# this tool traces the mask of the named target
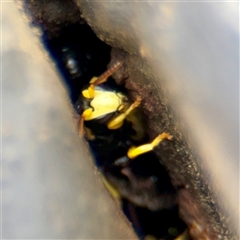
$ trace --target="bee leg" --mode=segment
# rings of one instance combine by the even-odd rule
[[[174,238],[174,240],[186,240],[190,239],[189,233],[190,232],[186,229],[183,233],[178,236],[179,237]]]
[[[96,84],[98,79],[100,78],[98,77],[95,76],[94,78],[93,76],[89,82],[90,85],[95,85],[93,86],[98,85]]]
[[[131,105],[130,106],[125,112],[121,113],[112,119],[108,122],[107,127],[112,130],[120,128],[123,124],[123,123],[126,118],[134,109],[138,107],[141,102],[141,98],[139,97],[137,97],[136,101]]]
[[[128,150],[127,155],[130,159],[133,159],[140,155],[153,150],[154,148],[160,144],[162,140],[166,139],[171,140],[173,137],[169,134],[164,132],[164,133],[159,134],[151,143],[141,145],[137,147],[132,147]]]
[[[98,77],[94,77],[90,80],[90,84],[93,84],[91,85],[96,86],[103,83],[107,81],[108,77],[109,77],[117,70],[122,66],[122,63],[120,62],[118,62],[116,63],[102,74]]]
[[[103,174],[101,174],[101,177],[104,184],[107,189],[115,200],[120,200],[121,198],[121,196],[119,192],[116,187],[111,184]]]
[[[83,134],[83,127],[85,119],[87,116],[91,115],[91,114],[93,110],[90,108],[89,108],[85,110],[80,117],[79,122],[79,135],[82,136]]]
[[[90,99],[94,98],[94,87],[107,81],[108,77],[112,75],[114,72],[122,66],[122,63],[120,62],[118,62],[115,64],[98,77],[93,77],[90,81],[89,83],[90,85],[87,90],[82,91],[82,94],[85,98]]]
[[[90,85],[87,90],[82,91],[82,94],[85,98],[90,99],[94,98],[94,87],[107,81],[108,77],[112,75],[114,72],[122,66],[122,63],[120,62],[118,62],[115,64],[98,77],[93,77],[90,81],[89,83]]]
[[[89,83],[91,84],[89,85],[88,89],[82,91],[82,95],[86,98],[89,99],[93,99],[95,95],[94,92],[94,87],[99,84],[104,82],[108,79],[100,79],[101,80],[103,81],[101,82],[99,82],[99,81],[99,77],[93,77],[90,81]]]

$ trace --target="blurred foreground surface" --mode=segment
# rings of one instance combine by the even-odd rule
[[[62,85],[38,39],[29,28],[13,2],[2,2],[3,31],[2,42],[2,140],[3,146],[2,158],[2,238],[7,239],[120,239],[135,239],[136,237],[122,217],[118,214],[112,200],[97,178],[84,143],[78,137],[66,91]]]

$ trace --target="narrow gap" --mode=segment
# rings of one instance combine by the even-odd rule
[[[71,101],[74,105],[80,94],[81,90],[88,82],[93,76],[98,76],[107,69],[107,65],[110,60],[110,55],[111,47],[106,44],[98,39],[91,29],[87,24],[74,24],[64,27],[61,31],[58,37],[49,39],[46,37],[43,38],[44,43],[52,57],[55,61],[62,75],[68,89]]]
[[[113,131],[106,128],[105,135],[102,134],[102,129],[97,137],[97,141],[86,139],[88,142],[97,166],[105,176],[113,185],[122,186],[121,190],[121,204],[123,212],[132,223],[134,229],[140,239],[150,240],[151,239],[163,239],[168,240],[175,239],[181,235],[181,239],[186,240],[190,239],[187,232],[185,223],[181,220],[178,214],[177,191],[170,183],[170,179],[165,169],[158,160],[154,152],[140,156],[137,160],[123,166],[114,166],[115,162],[126,150],[126,146],[130,145],[134,143],[140,145],[149,140],[147,135],[139,141],[132,141],[130,135],[135,133],[132,126],[125,122],[116,135]],[[91,78],[100,75],[107,70],[110,60],[111,47],[98,39],[89,26],[85,23],[69,25],[62,28],[58,37],[50,39],[43,35],[44,43],[59,69],[68,88],[71,101],[77,112],[81,114],[83,109],[81,96],[83,88],[88,85]],[[112,77],[105,83],[104,88],[113,91],[119,91],[128,97],[128,91],[121,86],[117,85]],[[97,127],[98,121],[97,124],[86,124],[89,129],[93,130],[94,134],[98,133]],[[136,186],[131,188],[134,192],[129,192],[129,181],[136,181],[131,183]],[[154,207],[155,201],[162,202],[162,206]],[[163,200],[155,199],[155,196],[162,196]],[[172,202],[169,206],[165,205],[167,200]],[[131,201],[136,195],[138,198],[135,202]],[[143,206],[142,202],[148,202],[148,206]],[[104,146],[99,141],[102,137]]]

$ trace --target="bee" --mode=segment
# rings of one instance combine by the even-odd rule
[[[138,108],[138,107],[141,102],[140,96],[132,103],[123,88],[114,83],[115,82],[108,79],[114,72],[123,65],[119,62],[118,62],[100,76],[92,78],[87,86],[83,88],[81,95],[76,104],[75,108],[80,115],[79,124],[79,132],[81,136],[85,133],[85,137],[88,142],[93,153],[97,159],[100,159],[106,162],[104,154],[110,152],[126,152],[129,147],[133,144],[133,140],[137,140],[140,141],[146,139],[146,134],[144,130],[143,122],[138,120],[142,118]]]
[[[125,119],[131,114],[133,110],[139,106],[141,99],[138,97],[134,103],[130,104],[128,97],[122,92],[115,89],[110,88],[109,86],[103,85],[108,79],[116,70],[120,68],[122,64],[118,62],[101,75],[98,77],[94,77],[90,80],[89,84],[82,92],[82,100],[83,112],[82,112],[79,124],[80,134],[82,134],[83,126],[86,121],[91,121],[98,122],[102,125],[106,125],[109,130],[115,130],[121,128],[123,124]]]
[[[141,122],[129,117],[140,104],[141,100],[139,96],[132,104],[126,94],[117,88],[109,88],[109,85],[103,85],[114,72],[122,66],[122,63],[118,62],[98,77],[94,77],[90,80],[89,85],[82,90],[82,95],[80,103],[78,103],[81,108],[79,124],[80,135],[82,135],[84,130],[91,149],[95,157],[97,164],[108,180],[116,187],[123,197],[137,205],[143,207],[153,210],[162,209],[176,204],[176,192],[165,169],[154,152],[153,149],[161,143],[164,139],[171,140],[172,136],[167,133],[160,134],[152,141],[145,143],[148,139]]]
[[[82,89],[81,95],[75,106],[80,116],[79,121],[79,133],[81,136],[84,134],[92,152],[97,166],[104,177],[104,181],[108,188],[115,191],[113,195],[120,196],[123,203],[128,201],[128,214],[127,215],[132,222],[140,236],[145,236],[149,234],[159,235],[155,231],[156,226],[148,227],[144,222],[142,216],[137,220],[139,211],[147,212],[149,216],[160,216],[166,216],[166,214],[174,212],[177,223],[181,223],[179,228],[179,232],[183,231],[185,226],[177,216],[177,193],[171,182],[170,178],[167,171],[161,162],[154,150],[162,141],[169,141],[173,138],[170,134],[163,132],[150,141],[146,132],[144,123],[139,107],[142,98],[138,97],[132,102],[126,91],[116,84],[108,82],[111,75],[121,67],[122,63],[118,62],[98,77],[94,77],[90,80],[89,84]],[[174,239],[174,237],[170,237],[169,239]]]

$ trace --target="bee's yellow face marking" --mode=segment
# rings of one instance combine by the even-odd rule
[[[93,109],[92,113],[85,117],[85,121],[87,121],[92,120],[110,113],[117,112],[122,103],[122,99],[121,96],[120,96],[114,92],[99,90],[94,89],[94,97],[90,104]]]

